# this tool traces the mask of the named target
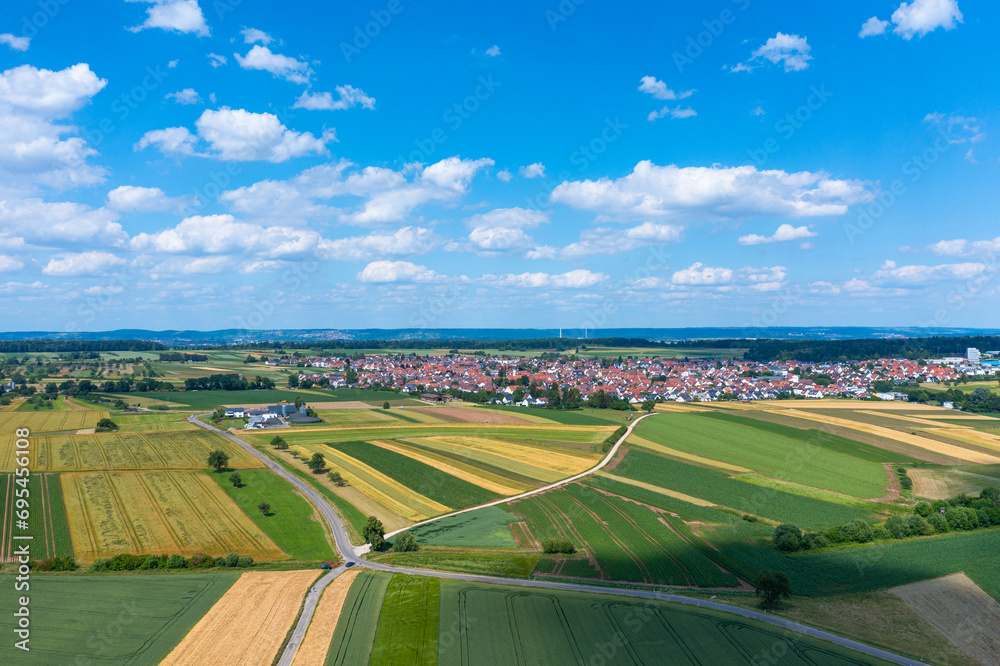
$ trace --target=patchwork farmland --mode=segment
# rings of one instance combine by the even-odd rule
[[[784,664],[873,664],[881,662],[837,646],[724,613],[655,601],[633,601],[573,592],[535,590],[503,586],[364,572],[355,579],[339,619],[326,664],[379,663],[452,664],[591,663],[595,656],[607,659],[608,646],[615,646],[615,663],[657,663],[686,664],[711,663],[752,663],[754,656],[780,652]]]
[[[13,535],[31,536],[36,557],[66,557],[74,554],[58,473],[30,474],[25,486],[19,485],[14,474],[0,474],[0,496],[3,500],[3,516],[0,520],[0,562],[15,562],[13,552],[16,542]],[[26,488],[33,508],[30,516],[28,529],[16,529],[14,518],[16,490]]]
[[[198,552],[213,556],[223,556],[232,552],[251,556],[258,560],[274,560],[288,558],[204,472],[143,471],[139,472],[73,472],[60,475],[76,557],[86,562],[125,553],[194,555]]]

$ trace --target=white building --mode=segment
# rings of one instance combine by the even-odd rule
[[[978,364],[980,362],[981,354],[980,350],[976,348],[967,348],[967,359],[970,363],[974,364]]]

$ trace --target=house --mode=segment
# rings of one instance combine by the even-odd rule
[[[225,413],[226,418],[245,418],[245,412],[244,408],[240,407],[227,407]]]
[[[267,413],[273,415],[274,418],[286,418],[289,416],[298,412],[298,408],[294,404],[286,403],[280,403],[280,404],[267,407]]]

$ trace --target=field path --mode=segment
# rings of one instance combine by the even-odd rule
[[[374,570],[472,582],[481,582],[544,589],[553,589],[659,600],[727,612],[823,640],[903,666],[930,666],[921,661],[903,656],[806,625],[745,608],[673,594],[536,580],[514,579],[395,567],[357,559],[356,549],[350,541],[347,531],[332,505],[309,484],[247,442],[228,432],[224,432],[198,420],[209,413],[189,416],[189,421],[223,436],[240,446],[302,492],[318,509],[330,526],[338,549],[349,565],[360,565]],[[291,666],[315,612],[322,591],[341,573],[346,570],[346,565],[332,571],[317,582],[308,593],[297,624],[279,662],[279,666]],[[638,422],[653,413],[636,420],[595,470],[601,468],[612,458]],[[589,471],[551,486],[556,487],[585,476]]]

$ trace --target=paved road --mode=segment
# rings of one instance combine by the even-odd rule
[[[672,594],[535,580],[514,579],[389,566],[357,558],[344,526],[332,506],[311,486],[240,438],[197,420],[202,414],[189,417],[189,421],[223,436],[246,450],[291,483],[313,502],[327,521],[334,536],[338,550],[347,562],[353,562],[374,570],[434,577],[446,579],[548,589],[565,590],[667,601],[731,613],[824,640],[894,663],[906,666],[929,666],[922,662],[782,618],[726,604]],[[279,662],[282,666],[291,666],[312,618],[321,593],[346,567],[340,567],[319,580],[309,591],[299,621]],[[598,469],[611,459],[629,433],[625,434],[615,445]]]

